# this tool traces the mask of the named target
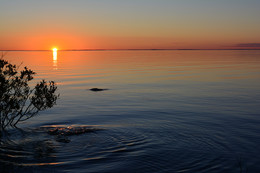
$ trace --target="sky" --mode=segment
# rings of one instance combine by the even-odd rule
[[[235,48],[242,49],[260,49],[260,22],[259,18],[260,14],[260,0],[43,0],[0,0],[0,50],[36,50],[51,49],[56,46],[59,49],[231,49]]]

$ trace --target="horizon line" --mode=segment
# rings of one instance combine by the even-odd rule
[[[58,51],[147,51],[145,50],[154,51],[159,51],[176,50],[260,50],[260,48],[254,49],[253,48],[249,49],[248,48],[244,49],[239,48],[227,49],[196,49],[189,48],[179,49],[161,49],[157,48],[159,49],[61,49],[59,50],[58,48]],[[0,51],[52,51],[52,49],[3,49],[1,50],[0,48]]]

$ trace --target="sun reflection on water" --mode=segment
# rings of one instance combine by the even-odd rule
[[[57,48],[53,48],[53,69],[55,70],[59,69],[57,67]]]

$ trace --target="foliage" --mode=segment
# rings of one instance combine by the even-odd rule
[[[39,81],[33,89],[30,88],[29,83],[33,78],[36,73],[30,69],[26,67],[18,73],[18,67],[11,64],[2,57],[0,60],[0,131],[2,131],[6,128],[10,126],[15,127],[17,123],[24,121],[36,115],[40,111],[53,107],[55,105],[59,95],[56,94],[57,87],[54,81],[50,81],[48,84],[45,80]]]

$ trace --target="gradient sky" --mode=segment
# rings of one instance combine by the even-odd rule
[[[50,49],[55,46],[61,49],[141,49],[160,48],[165,49],[198,48],[260,48],[260,9],[260,0],[130,0],[42,0],[0,0],[0,50],[13,49]]]

